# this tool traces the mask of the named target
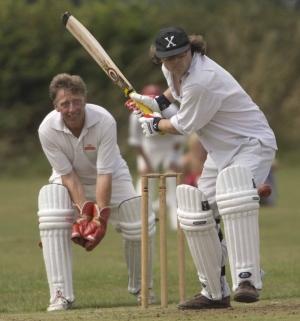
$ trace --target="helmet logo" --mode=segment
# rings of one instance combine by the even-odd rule
[[[174,36],[173,34],[172,36],[163,38],[167,41],[168,41],[168,43],[166,47],[166,48],[170,48],[172,45],[172,47],[176,47],[176,44],[173,42]]]

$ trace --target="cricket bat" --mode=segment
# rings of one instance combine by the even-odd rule
[[[113,82],[122,89],[127,98],[130,92],[135,91],[133,87],[120,70],[109,56],[102,46],[83,24],[81,23],[73,16],[68,12],[64,12],[62,19],[63,23],[67,29],[78,41],[86,50],[92,57],[107,75]],[[153,114],[152,110],[148,107],[140,103],[136,103],[139,109],[145,114]]]

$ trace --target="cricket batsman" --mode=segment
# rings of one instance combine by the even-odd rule
[[[258,189],[267,177],[277,149],[275,137],[262,111],[234,78],[231,74],[206,55],[205,44],[201,35],[188,36],[181,27],[167,27],[159,31],[151,48],[153,60],[160,64],[168,86],[167,90],[160,96],[153,98],[135,93],[130,94],[130,98],[149,107],[155,112],[164,115],[174,101],[179,102],[180,108],[167,117],[159,115],[152,117],[141,117],[140,122],[146,136],[151,137],[162,133],[187,135],[196,133],[208,154],[201,176],[198,181],[198,188],[186,185],[177,186],[178,217],[181,227],[184,231],[202,288],[201,292],[191,299],[179,305],[179,309],[213,309],[230,307],[230,292],[225,275],[225,265],[228,253],[232,282],[233,297],[234,301],[250,303],[258,300],[262,289],[262,277],[260,261],[259,230],[259,198]],[[219,227],[221,217],[224,223],[225,241]]]

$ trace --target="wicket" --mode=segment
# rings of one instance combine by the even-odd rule
[[[166,179],[169,177],[176,177],[176,186],[181,183],[181,173],[153,173],[151,174],[142,175],[142,203],[141,207],[142,235],[141,258],[141,304],[142,308],[148,308],[148,302],[149,293],[148,284],[148,206],[148,182],[149,178],[155,178],[159,180],[159,212],[160,234],[159,241],[160,239],[160,274],[161,296],[161,307],[167,308],[168,304],[168,293],[167,270],[167,240],[166,236],[167,232],[166,215]],[[179,289],[179,299],[181,303],[185,300],[185,263],[184,240],[183,232],[178,224],[178,267]]]

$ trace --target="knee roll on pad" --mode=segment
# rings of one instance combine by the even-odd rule
[[[46,229],[63,228],[70,228],[74,221],[74,209],[67,189],[63,185],[55,184],[50,184],[42,187],[39,193],[38,202],[38,206],[39,226],[40,230]]]
[[[118,212],[119,214],[119,221],[118,228],[120,229],[124,239],[133,240],[141,240],[141,197],[139,196],[123,201],[119,206]],[[155,216],[153,212],[149,210],[148,226],[149,236],[153,236],[155,233]]]
[[[234,291],[242,281],[249,280],[256,288],[261,289],[262,285],[260,270],[259,243],[259,229],[258,225],[259,203],[259,198],[251,171],[247,168],[239,165],[235,165],[227,168],[221,171],[218,176],[216,186],[216,199],[220,214],[223,218],[225,235],[227,245],[233,285]]]
[[[216,224],[213,213],[205,196],[199,189],[188,185],[179,185],[176,191],[178,207],[178,219],[186,237],[193,260],[198,272],[199,279],[203,286],[202,294],[211,299],[218,300],[222,298],[221,279],[221,272],[222,250],[217,231]]]
[[[50,304],[54,302],[57,293],[61,293],[64,298],[71,302],[74,301],[72,278],[72,263],[71,240],[71,231],[74,218],[74,209],[68,191],[63,185],[55,184],[49,184],[41,188],[38,198],[38,211],[40,235],[43,247],[43,254],[50,291]]]

